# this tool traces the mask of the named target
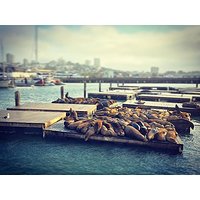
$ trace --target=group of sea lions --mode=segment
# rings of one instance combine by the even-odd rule
[[[113,99],[107,100],[107,99],[91,98],[83,98],[81,97],[77,98],[69,97],[67,92],[65,95],[65,98],[63,99],[58,98],[58,99],[52,102],[53,103],[59,103],[76,104],[92,104],[97,105],[97,109],[101,109],[105,107],[108,107],[114,103],[116,103],[116,100],[111,100]]]
[[[168,111],[162,111],[150,110],[138,108],[133,109],[124,107],[116,107],[112,108],[106,107],[102,109],[97,111],[96,112],[92,119],[87,119],[85,118],[79,119],[76,112],[72,110],[67,114],[65,120],[64,124],[66,128],[76,130],[80,133],[85,135],[86,142],[92,135],[98,135],[116,137],[126,137],[138,140],[145,142],[152,140],[163,141],[167,141],[171,143],[177,143],[176,139],[178,134],[174,126],[168,119],[176,116],[184,118],[189,117],[183,112],[179,113]]]

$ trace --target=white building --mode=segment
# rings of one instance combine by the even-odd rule
[[[91,65],[91,61],[89,60],[85,60],[85,65],[90,66]]]
[[[151,75],[154,76],[158,76],[159,71],[159,67],[157,67],[153,66],[152,68],[151,66]]]
[[[99,68],[100,66],[100,59],[98,58],[94,58],[94,67],[95,67]]]
[[[6,56],[6,61],[9,65],[10,64],[14,63],[14,55],[9,53],[7,53]]]

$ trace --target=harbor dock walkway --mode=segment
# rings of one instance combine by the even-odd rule
[[[25,111],[21,111],[5,110],[0,110],[0,128],[4,127],[13,128],[38,128],[43,129],[50,126],[51,125],[64,118],[65,117],[65,113],[61,112],[54,112],[48,113],[50,112],[46,112],[28,111],[30,112]]]
[[[92,116],[96,110],[97,108],[97,106],[96,105],[80,104],[69,104],[51,103],[27,103],[25,104],[9,108],[7,108],[7,110],[24,111],[37,111],[54,112],[65,112],[65,113],[70,110],[70,108],[75,111],[76,111],[79,116]]]

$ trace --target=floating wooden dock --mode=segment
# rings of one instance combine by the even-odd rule
[[[182,103],[192,101],[193,96],[189,95],[179,94],[138,94],[136,97],[137,100],[152,101],[160,101],[171,102]]]
[[[109,87],[109,90],[114,91],[112,90],[116,90],[127,91],[125,90],[131,91],[135,91],[139,89],[139,87],[137,86],[133,87],[135,86],[129,87],[124,86],[120,86],[118,87]]]
[[[179,107],[180,111],[185,112],[191,113],[191,114],[195,116],[199,116],[200,114],[200,109],[197,108],[183,107],[182,103],[163,102],[147,101],[141,103],[135,100],[128,100],[122,104],[123,107],[134,108],[138,107],[146,109],[160,109],[169,110],[173,111],[174,110],[176,105]]]
[[[76,111],[79,116],[92,116],[96,110],[97,108],[97,106],[96,105],[80,104],[69,104],[51,103],[27,103],[22,105],[21,105],[10,108],[7,108],[7,110],[24,111],[37,111],[54,112],[65,112],[65,113],[69,111],[70,109],[71,108]]]
[[[113,143],[122,144],[126,144],[134,146],[141,146],[151,148],[158,149],[166,151],[172,151],[177,153],[181,153],[183,150],[183,144],[180,138],[181,137],[177,137],[177,144],[173,143],[166,142],[154,141],[144,142],[132,139],[125,137],[109,137],[97,135],[94,135],[90,137],[89,140],[94,141],[108,142]],[[78,131],[66,129],[64,126],[64,122],[62,121],[59,122],[49,127],[44,130],[45,137],[52,136],[54,137],[71,138],[77,139],[84,140],[84,135],[77,132]]]
[[[30,112],[25,111],[21,111],[5,110],[0,110],[0,128],[4,127],[13,128],[37,128],[42,129],[46,128],[51,125],[62,119],[66,116],[66,114],[62,112],[54,112],[48,113],[50,112],[46,112],[28,111]],[[9,114],[9,118],[8,116]]]
[[[133,92],[128,92],[116,91],[118,92],[114,91],[116,92],[112,91],[107,91],[109,92],[100,92],[92,93],[88,93],[88,98],[93,98],[108,99],[120,100],[124,100],[133,99],[135,95],[134,96]]]

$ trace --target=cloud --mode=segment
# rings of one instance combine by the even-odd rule
[[[150,31],[145,30],[141,31],[119,31],[116,26],[81,26],[77,28],[73,28],[69,26],[41,26],[39,29],[39,61],[44,62],[54,59],[63,58],[70,61],[82,63],[87,59],[93,60],[96,57],[100,58],[103,66],[111,67],[111,68],[128,70],[149,71],[151,66],[159,66],[161,71],[172,70],[199,70],[200,58],[200,36],[200,26],[189,26],[179,29],[175,26],[171,26],[169,31],[159,31],[159,27]],[[4,43],[7,43],[7,50],[16,55],[17,60],[27,57],[29,59],[34,59],[34,43],[33,26],[22,26],[20,27],[11,27],[6,30],[7,35],[4,33],[6,39]],[[131,28],[136,30],[139,26],[132,26]],[[123,25],[119,27],[123,30]]]

